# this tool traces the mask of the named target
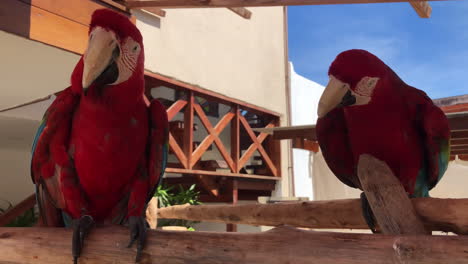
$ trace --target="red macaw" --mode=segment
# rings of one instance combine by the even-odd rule
[[[324,157],[331,170],[342,182],[351,187],[362,189],[357,174],[357,166],[360,155],[369,154],[387,163],[411,197],[429,197],[429,190],[433,188],[442,177],[448,166],[450,130],[446,116],[424,92],[406,84],[387,65],[374,55],[364,50],[349,50],[339,54],[330,66],[328,73],[330,80],[320,99],[318,109],[318,119],[316,129],[318,141]],[[364,214],[371,229],[375,231],[371,214],[366,197],[362,195]]]
[[[75,264],[80,254],[83,240],[92,225],[107,223],[128,224],[131,232],[129,247],[137,240],[137,261],[139,260],[146,236],[145,209],[164,173],[168,149],[168,120],[165,108],[155,99],[148,106],[144,97],[144,54],[141,34],[134,24],[125,16],[108,9],[101,9],[93,13],[89,31],[88,47],[73,71],[71,79],[71,86],[60,93],[45,114],[33,144],[31,168],[32,179],[35,184],[42,225],[49,226],[73,226],[72,250]]]

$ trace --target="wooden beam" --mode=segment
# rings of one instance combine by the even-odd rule
[[[199,205],[193,206],[181,205],[162,208],[158,210],[158,218],[179,219],[209,222],[272,226],[289,225],[299,227],[319,229],[369,229],[362,215],[361,203],[360,199],[343,199],[341,200],[296,202],[263,204],[219,205]],[[451,232],[468,235],[468,199],[415,198],[411,201],[417,213],[428,230]]]
[[[24,200],[19,203],[4,213],[0,215],[0,227],[8,224],[18,217],[19,216],[23,214],[28,210],[32,208],[33,208],[36,203],[36,199],[35,194],[32,194]]]
[[[317,153],[319,150],[319,146],[317,141],[311,141],[306,139],[300,138],[294,138],[292,142],[292,148],[302,149],[310,151]]]
[[[192,170],[176,168],[167,168],[164,172],[171,173],[185,174],[192,175],[205,175],[209,176],[228,177],[234,177],[252,179],[272,180],[273,181],[282,180],[280,179],[282,178],[273,176],[255,175],[251,174],[233,173],[229,173],[216,171]]]
[[[465,145],[468,146],[468,139],[453,139],[450,141],[450,145],[453,146]]]
[[[384,234],[402,235],[405,234],[429,234],[416,212],[406,192],[401,184],[386,163],[379,160],[369,154],[364,154],[359,157],[358,168],[358,176],[363,190],[366,196],[376,220]]]
[[[451,131],[464,131],[468,130],[468,112],[462,112],[458,113],[451,113],[447,114],[447,119],[448,117],[449,124]]]
[[[238,173],[240,170],[239,160],[241,151],[240,150],[240,122],[239,118],[240,114],[239,106],[237,105],[230,110],[234,113],[234,116],[231,122],[231,142],[230,140],[231,146],[231,156],[233,160],[234,164],[234,173]]]
[[[177,142],[173,136],[171,132],[169,132],[169,145],[175,155],[179,160],[180,162],[184,167],[185,168],[187,168],[188,162],[183,150],[182,150]],[[166,168],[166,172],[168,172],[167,170]]]
[[[150,79],[152,78],[156,79],[159,83],[163,84],[168,87],[176,89],[184,89],[196,92],[197,96],[200,95],[207,99],[222,103],[230,106],[235,105],[239,105],[242,109],[247,110],[251,112],[260,114],[265,115],[265,114],[274,116],[278,117],[282,115],[277,112],[266,109],[240,100],[234,99],[211,90],[199,87],[199,86],[180,81],[170,77],[148,71],[145,71],[145,76]]]
[[[194,95],[192,91],[189,91],[187,95],[188,96],[187,101],[188,102],[184,112],[184,133],[183,146],[184,154],[187,160],[185,161],[187,162],[185,168],[190,169],[194,166],[191,162],[193,150],[193,143],[194,111],[194,106],[195,104],[194,99]]]
[[[231,233],[149,230],[147,243],[142,255],[141,263],[149,263],[234,264],[249,263],[254,264],[316,263],[330,264],[385,263],[412,263],[416,264],[452,263],[468,263],[468,255],[466,248],[468,237],[464,236],[400,236],[320,232],[301,230],[289,227],[280,227],[266,232],[256,233]],[[14,264],[36,263],[41,264],[71,263],[71,229],[57,228],[0,228],[0,262]],[[129,233],[128,228],[118,227],[96,228],[92,230],[86,240],[82,256],[79,260],[80,264],[93,263],[134,263],[135,248],[127,248]]]
[[[161,17],[165,17],[166,15],[166,11],[163,10],[163,9],[155,7],[148,7],[144,8],[141,8],[141,11],[142,10],[151,14]],[[140,8],[134,8],[136,9],[140,9]]]
[[[321,5],[344,4],[357,4],[380,3],[410,2],[425,1],[423,0],[213,0],[209,1],[201,0],[133,0],[127,0],[127,6],[132,8],[139,7],[146,7],[150,6],[170,8],[189,8],[212,7],[250,7],[273,6],[282,6],[305,5]]]
[[[228,9],[242,17],[246,19],[250,19],[252,14],[252,12],[247,9],[243,7],[229,7]]]
[[[177,113],[178,113],[187,105],[187,101],[185,100],[178,100],[170,106],[167,110],[168,119],[169,121],[173,119]]]
[[[430,18],[432,10],[432,8],[428,2],[429,1],[422,1],[418,2],[409,2],[410,4],[419,16],[421,18]]]
[[[238,181],[237,179],[233,179],[232,182],[232,205],[236,205],[238,201]],[[227,232],[237,232],[237,224],[228,223],[226,226]]]

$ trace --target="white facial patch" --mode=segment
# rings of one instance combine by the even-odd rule
[[[141,48],[138,42],[134,41],[131,37],[127,37],[123,42],[120,48],[121,54],[119,59],[117,60],[117,64],[119,72],[119,76],[117,80],[112,84],[118,84],[128,80],[135,70],[140,52],[141,52]]]
[[[366,76],[361,79],[356,86],[356,87],[352,92],[352,93],[356,98],[356,103],[353,105],[363,105],[367,104],[371,101],[372,95],[377,84],[380,78],[376,77],[368,77]]]

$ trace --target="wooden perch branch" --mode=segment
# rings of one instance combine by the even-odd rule
[[[423,224],[416,213],[412,204],[405,190],[402,185],[385,162],[379,160],[369,154],[364,154],[359,157],[358,168],[358,175],[360,182],[374,214],[384,234],[392,234],[396,235],[407,234],[427,234]]]
[[[321,228],[368,229],[361,212],[361,203],[359,199],[345,199],[341,200],[281,203],[271,204],[214,205],[199,205],[195,206],[181,205],[158,209],[158,218],[191,220],[198,221],[242,224],[271,226],[286,225],[311,228]],[[462,234],[468,234],[468,199],[415,198],[411,200],[416,211],[428,230],[451,232]]]
[[[468,263],[468,252],[466,248],[468,237],[464,236],[398,236],[319,232],[300,230],[287,227],[280,227],[266,232],[258,233],[225,233],[174,231],[149,231],[147,243],[140,263],[176,264],[180,263],[201,264],[222,264],[247,263],[254,264],[319,263],[323,264],[334,263],[356,264],[361,263],[422,263],[426,264],[439,263]],[[20,264],[27,263],[43,264],[72,263],[71,250],[71,230],[59,228],[0,228],[0,263]],[[126,248],[129,237],[128,229],[121,227],[94,228],[88,235],[79,264],[94,263],[134,263],[135,248]]]

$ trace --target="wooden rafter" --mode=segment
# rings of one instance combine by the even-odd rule
[[[194,118],[194,114],[195,98],[194,94],[191,90],[189,93],[188,91],[188,96],[187,100],[188,102],[184,112],[184,128],[183,149],[186,159],[186,168],[191,169],[193,166],[191,162],[193,149],[193,136]]]
[[[201,0],[127,0],[126,5],[131,8],[140,7],[149,7],[147,6],[170,8],[189,8],[212,7],[250,7],[273,6],[282,6],[305,5],[320,5],[343,4],[357,4],[380,3],[405,2],[416,2],[427,1],[425,0],[213,0],[209,1]]]
[[[169,121],[173,119],[175,115],[181,111],[185,106],[187,103],[187,101],[185,100],[179,100],[174,103],[167,109],[168,119]]]
[[[243,7],[229,7],[228,9],[242,17],[246,19],[250,19],[252,15],[252,12],[247,9]]]
[[[169,145],[172,150],[177,158],[184,167],[185,168],[187,168],[187,159],[183,151],[173,136],[171,132],[169,134]]]
[[[432,8],[428,2],[429,1],[421,1],[419,2],[410,2],[410,4],[419,16],[419,17],[424,18],[430,18],[432,10]]]
[[[190,175],[204,175],[208,176],[225,177],[233,177],[238,178],[255,179],[266,180],[277,181],[281,179],[280,177],[271,176],[259,175],[255,175],[240,173],[229,173],[217,171],[193,170],[195,169],[190,170],[181,168],[167,168],[166,171],[168,173],[174,173]]]

